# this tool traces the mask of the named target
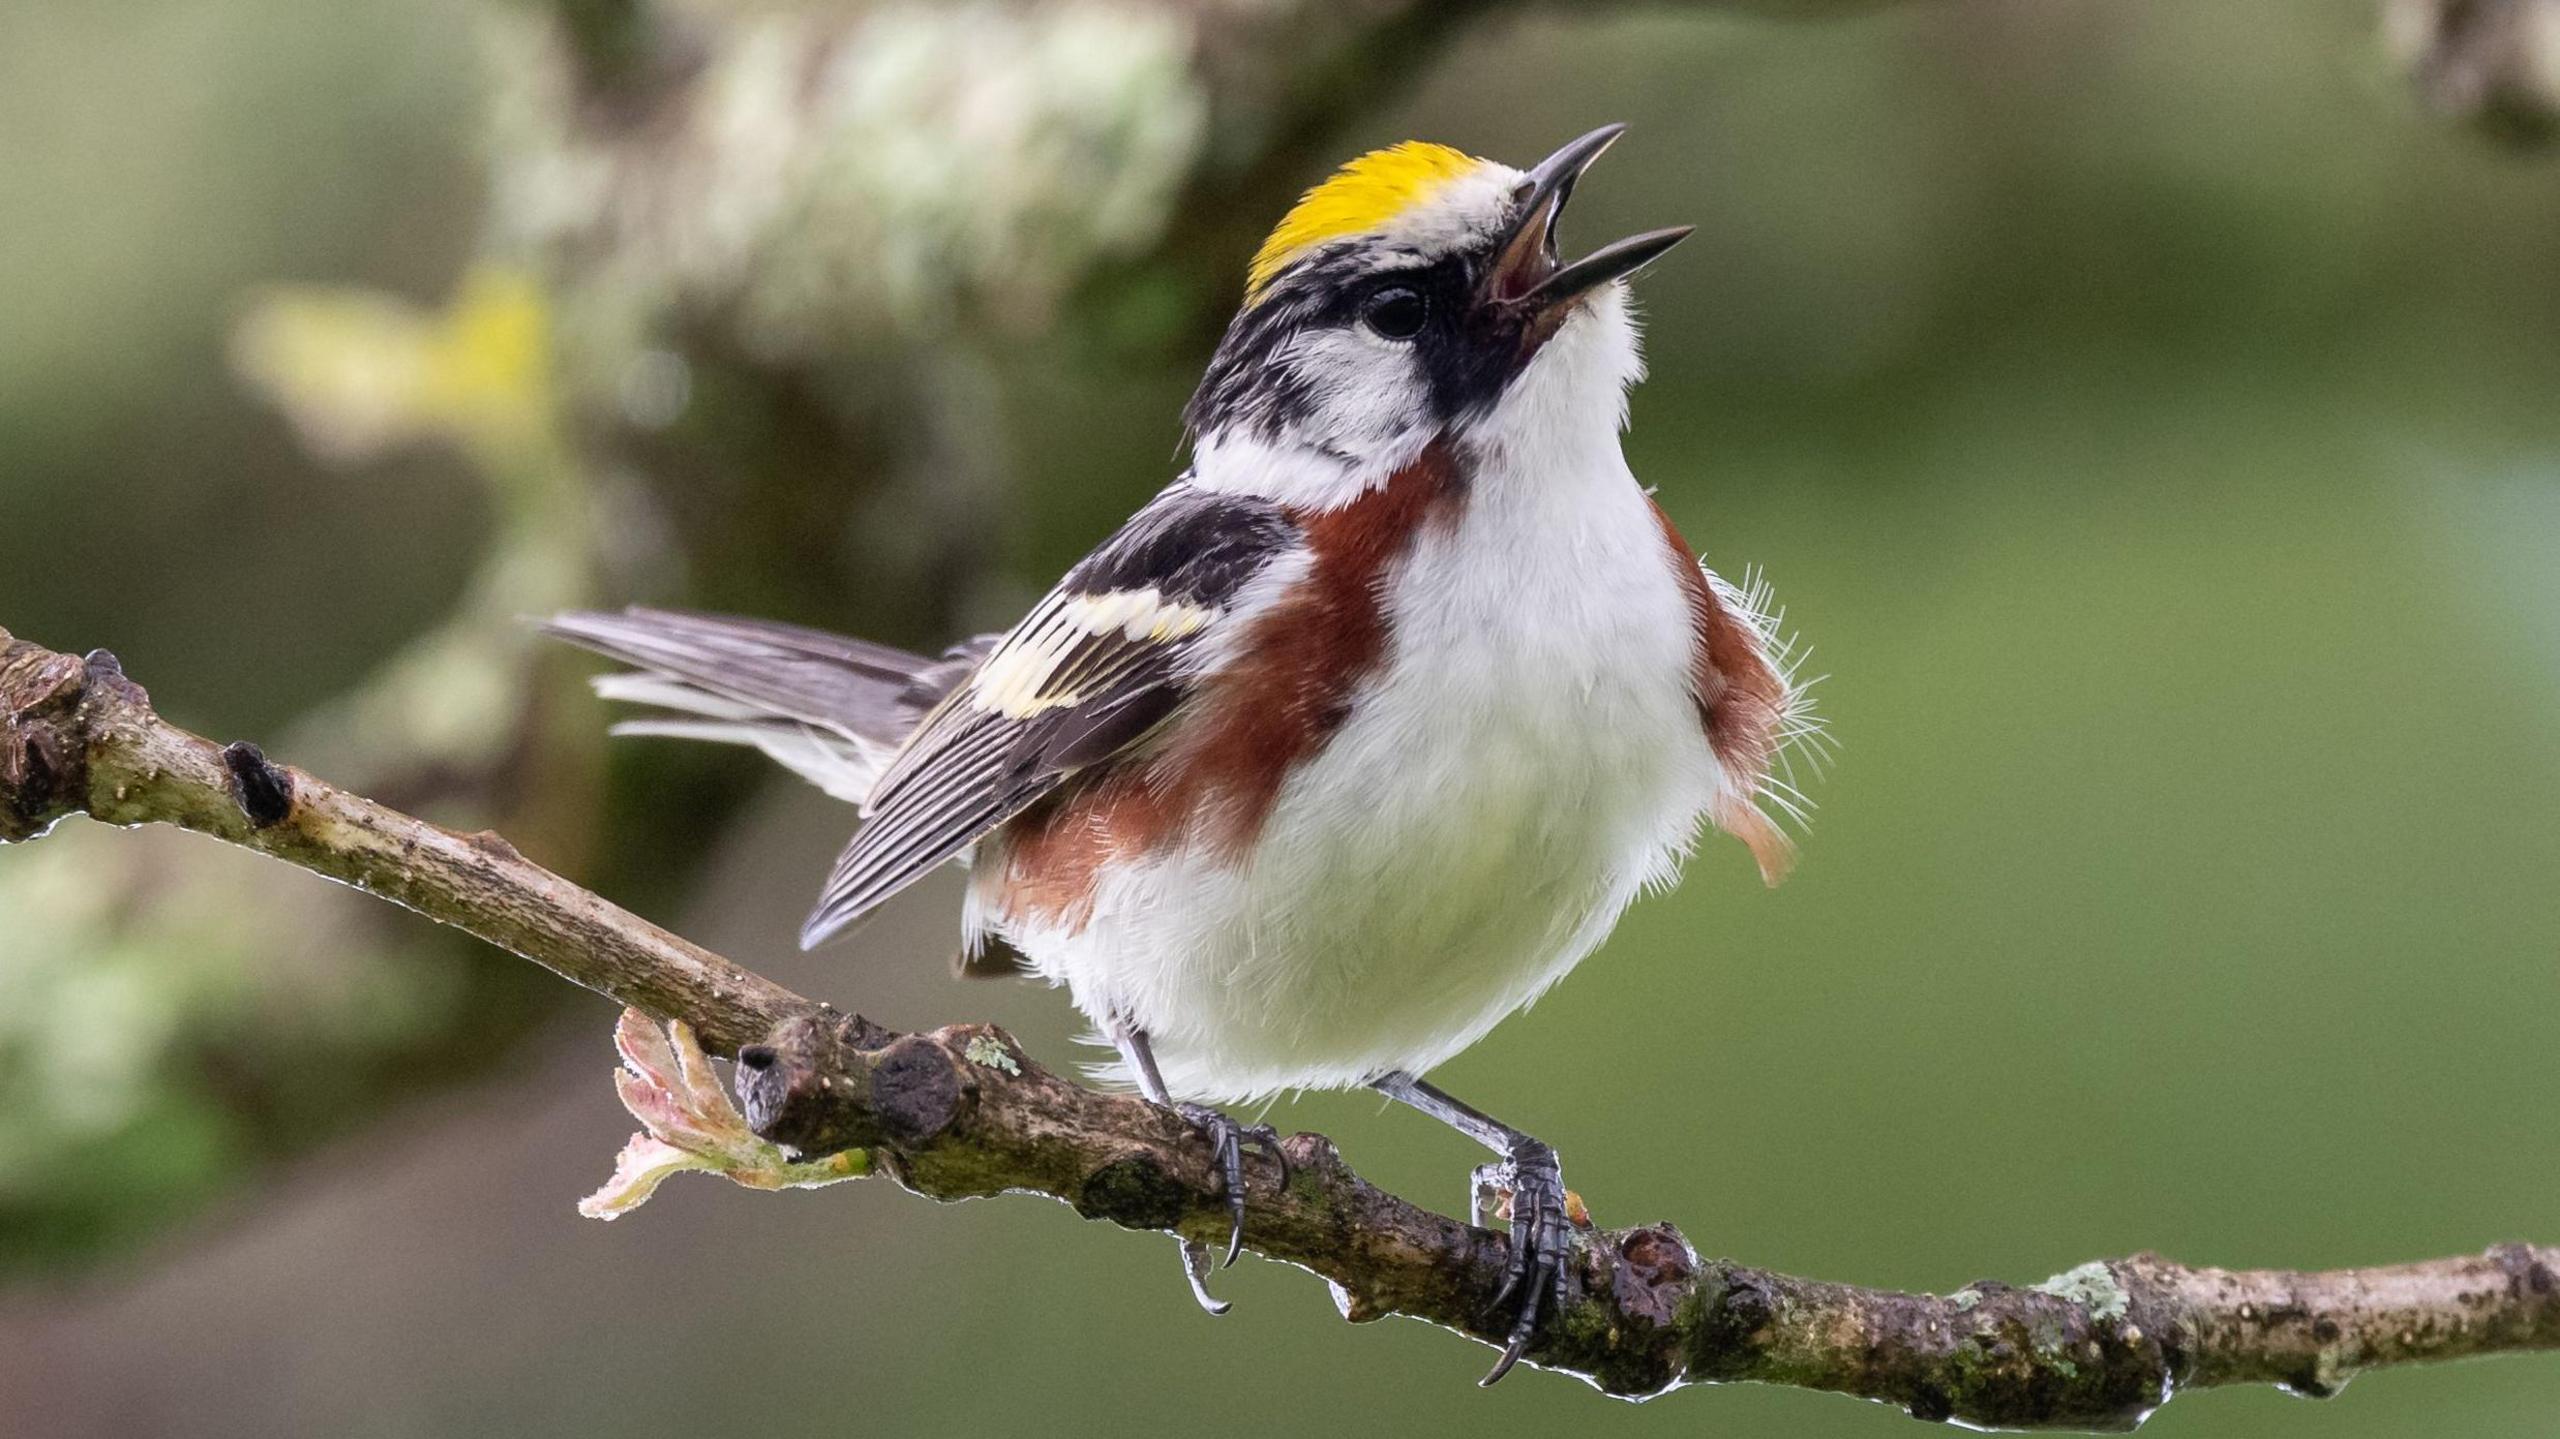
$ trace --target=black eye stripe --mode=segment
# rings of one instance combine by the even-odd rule
[[[1185,412],[1186,425],[1195,435],[1243,424],[1274,438],[1316,410],[1326,376],[1290,358],[1298,339],[1331,329],[1355,329],[1409,346],[1428,385],[1432,414],[1445,419],[1490,402],[1499,392],[1519,353],[1507,335],[1494,333],[1472,302],[1487,256],[1470,251],[1447,255],[1428,264],[1381,267],[1377,251],[1348,243],[1324,249],[1285,270],[1234,316]],[[1371,301],[1391,289],[1409,290],[1420,297],[1422,314],[1410,331],[1378,329],[1367,316]]]

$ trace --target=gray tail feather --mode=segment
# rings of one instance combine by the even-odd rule
[[[616,724],[616,734],[652,734],[752,745],[839,798],[860,804],[883,765],[928,710],[965,679],[989,646],[983,637],[931,659],[881,645],[781,623],[636,607],[617,612],[568,612],[542,623],[545,632],[634,667],[632,672],[599,676],[594,686],[605,698],[651,706],[668,713]]]

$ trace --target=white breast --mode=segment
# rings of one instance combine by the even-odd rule
[[[1479,457],[1456,523],[1430,526],[1388,578],[1390,648],[1331,741],[1286,783],[1245,868],[1202,852],[1109,873],[1082,933],[1008,936],[1100,1022],[1115,1016],[1146,1029],[1172,1089],[1193,1098],[1238,1101],[1286,1089],[1352,1086],[1389,1069],[1429,1070],[1551,985],[1596,945],[1644,885],[1669,879],[1721,780],[1688,687],[1694,631],[1679,576],[1649,503],[1624,465],[1612,425],[1562,422],[1517,392],[1498,423],[1473,436]]]

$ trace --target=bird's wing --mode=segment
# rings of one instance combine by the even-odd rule
[[[1152,730],[1181,702],[1247,587],[1275,558],[1301,544],[1298,528],[1277,506],[1256,499],[1205,492],[1185,480],[1169,487],[1051,591],[921,723],[870,791],[865,824],[839,860],[801,938],[813,947],[1046,795],[1076,771],[1113,757]]]

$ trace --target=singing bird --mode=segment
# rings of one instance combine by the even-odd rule
[[[1642,359],[1626,282],[1690,232],[1657,229],[1561,263],[1558,218],[1586,169],[1623,131],[1614,124],[1578,138],[1527,172],[1418,141],[1363,155],[1306,193],[1252,257],[1243,299],[1186,411],[1192,463],[1011,628],[929,658],[795,626],[646,609],[558,616],[550,630],[635,668],[598,679],[600,693],[662,711],[620,731],[751,743],[862,811],[801,937],[814,947],[948,861],[966,860],[965,943],[1009,945],[1036,975],[1063,986],[1120,1057],[1102,1070],[1185,1115],[1214,1149],[1232,1210],[1231,1263],[1245,1220],[1244,1146],[1273,1138],[1212,1109],[1294,1090],[1369,1087],[1448,1123],[1498,1156],[1477,1179],[1512,1191],[1505,1372],[1567,1294],[1565,1191],[1554,1150],[1422,1078],[1551,986],[1598,944],[1638,892],[1672,883],[1704,820],[1741,839],[1773,884],[1792,854],[1777,818],[1800,805],[1775,762],[1814,725],[1766,600],[1707,571],[1624,461],[1619,438]]]

